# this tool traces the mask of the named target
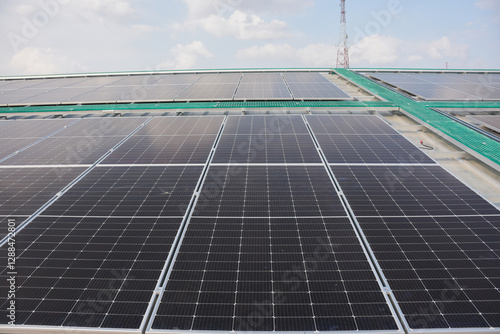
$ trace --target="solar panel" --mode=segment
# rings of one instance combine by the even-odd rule
[[[170,75],[165,75],[159,76],[160,78],[154,83],[158,85],[177,84],[185,84],[190,85],[198,80],[203,76],[200,74],[172,74]]]
[[[30,216],[53,197],[86,169],[84,168],[60,168],[55,167],[51,168],[0,168],[0,216],[23,215]]]
[[[129,119],[83,119],[64,129],[0,163],[2,165],[45,165],[49,164],[56,165],[89,164],[94,163],[142,123],[144,121],[139,118],[131,118]]]
[[[230,116],[227,121],[213,160],[214,163],[322,163],[313,142],[300,116],[269,117],[263,116],[242,117],[240,116]]]
[[[260,331],[330,331],[379,329],[384,330],[397,330],[396,324],[348,218],[207,218],[192,218],[187,230],[154,319],[153,329],[175,330]]]
[[[113,86],[101,87],[84,94],[78,96],[70,99],[69,100],[73,102],[95,102],[116,101],[120,101],[124,99],[124,97],[136,90],[138,88],[132,85],[127,86]]]
[[[284,81],[281,73],[243,73],[241,77],[241,82],[242,84],[247,83],[252,83],[256,84],[265,83],[283,83]]]
[[[312,82],[308,83],[298,82],[288,82],[288,85],[293,95],[294,99],[351,99],[351,96],[350,96],[332,83],[330,82]]]
[[[429,100],[495,100],[500,99],[500,89],[489,85],[500,82],[500,74],[454,73],[432,73],[424,72],[422,73],[365,73],[400,88],[413,94]]]
[[[400,135],[358,135],[350,134],[346,135],[338,134],[334,135],[318,134],[316,137],[329,163],[431,163],[435,163],[429,157],[414,145]]]
[[[435,217],[384,217],[358,218],[359,222],[403,312],[411,329],[428,328],[487,328],[500,326],[500,293],[499,289],[500,261],[498,254],[500,247],[500,216],[452,216]]]
[[[197,82],[191,86],[176,98],[176,100],[204,100],[208,101],[225,100],[231,100],[237,88],[238,84],[236,83],[199,83]]]
[[[75,122],[74,120],[63,119],[59,120],[26,120],[6,121],[9,122],[7,127],[2,127],[2,131],[0,133],[0,139],[12,139],[35,138],[39,139],[50,135],[54,133]]]
[[[321,163],[321,160],[309,135],[304,135],[282,134],[278,133],[276,134],[248,135],[223,135],[220,140],[213,161],[215,163]]]
[[[236,134],[240,135],[245,134],[259,135],[266,134],[274,134],[278,133],[285,134],[307,134],[309,133],[300,115],[288,116],[289,115],[271,116],[252,115],[248,116],[228,116],[223,133],[225,135],[232,134]]]
[[[183,84],[175,85],[158,85],[154,84],[152,85],[147,85],[143,86],[137,90],[123,97],[123,100],[128,101],[151,101],[172,100],[174,99],[189,87],[190,85]]]
[[[72,99],[75,99],[79,96],[90,92],[91,88],[77,88],[70,87],[57,89],[51,91],[43,92],[39,94],[32,96],[28,96],[27,97],[25,93],[19,100],[20,103],[30,104],[31,103],[46,103],[57,104],[68,101]]]
[[[402,333],[401,322],[413,329],[456,331],[457,327],[486,332],[499,327],[500,279],[500,211],[427,157],[378,116],[326,115],[256,116],[153,117],[62,195],[54,197],[88,167],[62,168],[58,165],[92,163],[144,122],[143,118],[94,118],[74,120],[0,121],[0,149],[10,143],[39,143],[0,163],[0,228],[7,234],[8,218],[14,218],[17,226],[31,216],[30,222],[16,236],[18,263],[16,324],[48,331],[59,326],[60,330],[108,330],[132,332],[191,331],[334,331]],[[94,140],[79,160],[66,160],[68,149],[82,146],[81,140]],[[0,260],[7,263],[7,245],[0,248]],[[36,217],[31,215],[54,198],[58,198]],[[318,154],[317,143],[331,165],[327,166]],[[213,159],[206,161],[216,142]],[[278,72],[264,80],[278,80]],[[0,305],[5,309],[9,300],[1,299]],[[8,326],[4,316],[0,332]],[[338,183],[333,184],[329,167]]]
[[[142,127],[135,135],[169,136],[170,135],[215,135],[219,133],[224,117],[220,116],[205,116],[201,117],[195,116],[191,116],[187,117],[156,117]]]
[[[237,90],[235,95],[235,99],[241,99],[245,100],[249,99],[290,99],[291,97],[289,90],[284,82],[261,82],[257,83],[240,83]]]
[[[211,73],[209,74],[205,74],[195,83],[200,84],[238,84],[242,75],[242,73]]]
[[[202,190],[194,216],[233,217],[313,217],[345,215],[343,208],[336,194],[323,166],[214,166],[209,169],[206,184]],[[218,196],[212,195],[215,190]]]
[[[217,135],[188,135],[166,136],[143,136],[135,135],[124,143],[103,161],[104,164],[182,164],[205,163],[210,153]]]
[[[130,216],[134,217],[147,216],[157,217],[162,216],[183,216],[203,167],[174,166],[166,167],[155,166],[147,167],[124,167],[101,167],[95,168],[53,204],[44,211],[44,215],[69,216]]]
[[[80,137],[72,138],[66,137],[48,138],[37,144],[32,146],[20,153],[15,155],[0,163],[0,165],[64,165],[87,164],[92,164],[123,139],[123,137],[92,137]]]
[[[472,116],[467,116],[474,121],[479,122],[483,126],[498,133],[500,133],[500,115],[476,115]]]
[[[17,139],[0,139],[0,160],[32,144],[38,140],[39,139],[32,138],[34,139],[21,139],[15,138]]]
[[[479,215],[498,214],[498,210],[469,188],[439,166],[333,166],[332,169],[338,180],[356,216],[412,216],[427,215],[431,216],[452,215]]]
[[[313,72],[287,72],[283,74],[283,76],[288,83],[330,83],[330,81],[324,77],[321,73]]]
[[[316,135],[321,134],[364,135],[380,135],[384,134],[389,135],[395,135],[399,133],[395,130],[379,117],[375,116],[370,116],[364,115],[360,116],[352,115],[307,115],[306,118],[313,131]]]
[[[47,325],[54,326],[138,329],[140,325],[182,219],[178,218],[135,218],[131,217],[111,218],[59,217],[39,217],[32,222],[16,236],[16,244],[18,268],[16,278],[16,325]],[[3,246],[0,258],[7,264],[7,251]],[[2,299],[2,307],[7,308],[8,299]],[[6,275],[6,269],[2,269],[2,275]]]

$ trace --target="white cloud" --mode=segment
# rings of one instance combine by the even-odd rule
[[[238,50],[236,57],[243,60],[250,59],[264,60],[270,64],[279,63],[284,64],[293,64],[308,67],[331,67],[335,66],[337,48],[333,45],[318,43],[320,44],[311,44],[301,48],[295,48],[286,43],[284,44],[268,44],[261,46],[255,46]]]
[[[372,35],[364,38],[357,44],[352,46],[350,50],[351,63],[360,63],[377,64],[382,65],[391,63],[399,59],[399,48],[401,41],[392,37],[381,35]]]
[[[71,2],[82,9],[89,10],[98,14],[102,16],[127,16],[133,14],[135,11],[129,1],[125,0],[87,0],[83,1],[75,1]]]
[[[189,44],[178,44],[174,47],[171,50],[172,57],[173,59],[165,61],[158,65],[158,69],[188,69],[195,68],[197,64],[200,57],[208,58],[212,58],[213,54],[207,49],[201,41],[195,41]]]
[[[452,44],[451,40],[445,36],[440,39],[435,41],[434,41],[427,45],[426,49],[427,53],[431,58],[436,59],[442,59],[446,57],[453,58],[465,58],[467,53],[468,46],[463,44]]]
[[[188,6],[188,19],[196,19],[205,18],[212,15],[218,15],[224,17],[228,17],[236,10],[258,15],[267,14],[300,13],[314,4],[314,0],[254,0],[250,1],[246,0],[213,0],[209,1],[205,0],[182,0]]]
[[[71,73],[85,71],[85,68],[75,61],[61,54],[57,49],[46,48],[27,47],[15,54],[9,64],[10,69],[13,73],[34,75],[35,74]]]
[[[202,19],[192,20],[180,25],[175,26],[176,30],[189,29],[193,29],[198,26],[216,37],[225,37],[229,36],[244,40],[255,39],[266,40],[283,38],[289,36],[286,32],[288,26],[285,22],[277,20],[273,20],[269,22],[265,21],[257,15],[250,15],[236,9],[228,18],[217,15],[211,15]]]
[[[364,38],[358,43],[350,47],[350,62],[352,67],[373,66],[404,66],[409,62],[421,67],[427,66],[436,59],[457,60],[467,57],[467,45],[454,43],[446,36],[434,41],[405,41],[383,35],[372,35]],[[261,46],[254,46],[237,51],[236,58],[243,60],[256,60],[267,63],[267,66],[277,64],[310,67],[332,67],[336,65],[337,46],[330,44],[310,44],[304,47],[297,48],[287,44],[269,44]]]
[[[493,23],[498,24],[500,24],[500,1],[498,0],[479,0],[475,2],[475,5],[479,8],[483,10],[489,11],[492,14],[493,18]]]
[[[143,24],[135,24],[137,25],[132,25],[131,27],[133,31],[141,34],[145,34],[152,33],[152,32],[162,30],[162,28],[157,27],[149,25]]]

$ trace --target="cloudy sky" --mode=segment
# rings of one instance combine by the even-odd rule
[[[269,67],[335,67],[339,25],[339,1],[335,0],[0,0],[0,75],[120,71],[138,71],[160,69],[242,68]],[[351,47],[351,67],[411,67],[444,68],[448,62],[450,68],[500,68],[500,0],[347,0],[348,31]]]

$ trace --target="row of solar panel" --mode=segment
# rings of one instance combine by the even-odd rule
[[[118,119],[102,119],[58,120],[7,121],[1,134],[0,165],[63,165],[92,164],[121,141],[145,120],[140,118],[124,118]],[[214,156],[213,163],[321,163],[320,156],[301,116],[274,117],[256,116],[249,117],[229,116]],[[103,160],[103,164],[182,164],[205,163],[222,124],[223,117],[165,117],[152,119]],[[308,116],[308,120],[323,151],[330,163],[433,163],[429,158],[380,119],[376,117],[336,116],[332,117]],[[29,137],[22,135],[29,133]]]
[[[326,330],[334,328],[347,330],[392,329],[395,323],[354,231],[323,167],[263,167],[212,167],[194,217],[187,230],[155,319],[154,328],[196,330]],[[111,328],[138,328],[181,220],[192,193],[195,181],[201,172],[201,167],[111,167],[95,169],[90,177],[69,192],[17,235],[18,263],[18,324],[77,326]],[[398,175],[400,167],[345,167],[335,166],[334,170],[385,275],[412,328],[499,327],[498,263],[500,214],[495,209],[439,167],[413,167],[413,175],[402,181],[386,180],[387,173]],[[111,291],[111,300],[98,297],[110,282],[121,287]],[[223,181],[222,198],[213,198],[213,185]],[[89,312],[84,307],[99,302],[100,310]],[[367,212],[358,202],[374,208]],[[159,185],[174,185],[174,189],[164,189]]]
[[[209,100],[211,101],[228,100],[305,99],[350,99],[351,97],[328,80],[318,72],[296,72],[294,73],[230,73],[208,74],[144,75],[128,76],[92,77],[18,80],[0,81],[0,104],[51,104],[89,102],[96,102],[179,101]]]
[[[466,74],[450,73],[417,73],[387,72],[376,73],[366,72],[366,74],[395,86],[403,90],[428,100],[500,100],[500,73],[482,74],[478,74],[470,73]]]
[[[398,321],[380,286],[390,288],[411,328],[500,327],[499,235],[500,212],[437,165],[359,166],[329,166],[370,244],[363,245],[357,235],[358,231],[345,209],[324,165],[314,165],[316,158],[306,157],[304,165],[223,166],[215,165],[210,167],[167,280],[163,283],[158,281],[204,166],[97,166],[19,232],[16,238],[18,258],[17,324],[139,329],[156,285],[165,287],[151,324],[154,330],[230,330],[304,331],[373,330],[398,331]],[[85,168],[31,167],[2,168],[1,208],[20,208],[16,211],[4,212],[0,225],[6,229],[8,216],[19,224],[82,172]],[[300,116],[258,117],[228,117],[217,148],[225,138],[254,135],[260,138],[259,145],[286,135],[304,136],[309,131]],[[372,136],[383,142],[391,142],[397,133],[379,118],[372,116],[310,116],[306,119],[316,136]],[[161,136],[192,134],[213,135],[219,131],[222,120],[218,118],[175,118],[176,126],[169,127],[171,119],[150,120],[137,132],[146,131]],[[366,255],[366,246],[371,247],[388,283],[378,280]],[[125,134],[140,125],[143,120],[135,120]],[[62,129],[61,133],[81,124],[82,120]],[[0,258],[6,262],[7,252],[3,246]]]
[[[477,115],[473,116],[469,116],[468,118],[472,120],[472,122],[476,123],[477,124],[478,123],[484,127],[493,131],[500,137],[500,115]]]

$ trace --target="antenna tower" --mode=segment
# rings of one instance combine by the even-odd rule
[[[337,58],[336,67],[339,68],[349,68],[349,50],[347,30],[346,23],[346,19],[345,0],[341,0],[340,6],[341,8],[340,32],[339,37],[339,42],[337,54]]]

